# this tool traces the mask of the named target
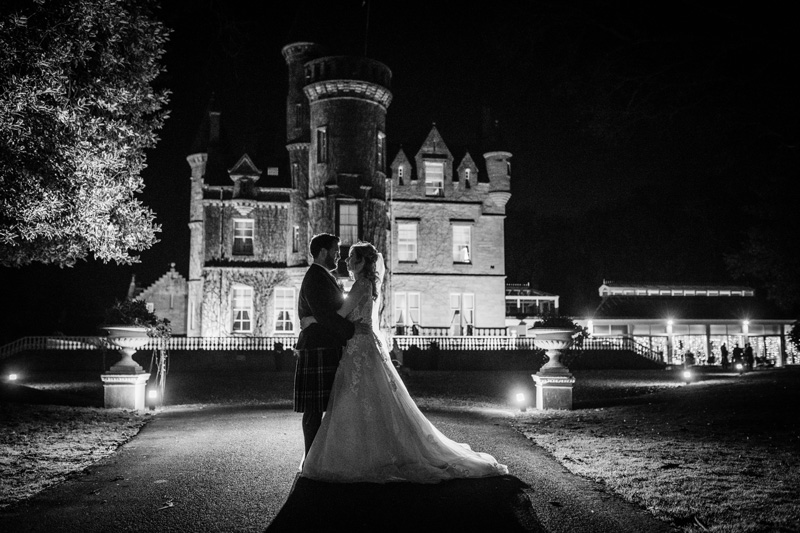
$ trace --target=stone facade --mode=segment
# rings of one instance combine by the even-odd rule
[[[174,262],[169,271],[151,285],[136,295],[138,299],[145,301],[160,318],[166,318],[170,320],[170,324],[174,335],[186,335],[187,305],[187,280],[175,270]]]
[[[478,327],[503,327],[505,308],[504,219],[506,202],[510,195],[509,152],[483,151],[477,162],[468,151],[456,160],[434,126],[412,162],[401,150],[390,166],[387,157],[386,114],[392,99],[390,69],[376,61],[361,57],[326,56],[317,44],[300,42],[282,48],[289,81],[286,104],[286,160],[266,173],[275,176],[280,168],[287,170],[292,186],[283,188],[266,186],[264,176],[245,153],[231,169],[225,168],[221,138],[220,113],[210,110],[200,143],[186,159],[191,167],[189,276],[186,284],[185,331],[188,336],[250,335],[254,336],[297,335],[299,326],[296,309],[300,284],[309,264],[308,243],[312,235],[322,232],[336,233],[342,240],[342,257],[347,256],[349,245],[362,239],[373,243],[387,258],[385,309],[394,309],[398,299],[422,295],[412,312],[417,326],[443,328],[455,325],[452,334],[468,334]],[[413,261],[398,259],[398,227],[414,223],[417,250]],[[430,162],[435,163],[442,181],[435,195],[430,195]],[[398,316],[386,311],[383,324],[396,326]],[[456,299],[460,318],[453,322]],[[339,273],[346,275],[342,262]]]
[[[505,326],[505,281],[504,236],[505,205],[510,196],[509,153],[496,151],[483,153],[486,178],[481,177],[481,169],[468,151],[455,166],[453,155],[434,126],[414,159],[414,166],[401,149],[392,164],[390,200],[392,217],[392,325],[396,327],[447,328],[450,335],[472,334],[478,328],[501,328]]]

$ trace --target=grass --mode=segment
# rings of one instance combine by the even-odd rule
[[[517,411],[512,401],[518,391],[532,399],[535,385],[527,372],[414,372],[405,382],[422,409],[446,409],[471,407],[516,410],[518,414],[507,419],[522,433],[544,448],[572,472],[596,480],[614,492],[685,531],[744,532],[800,531],[800,420],[794,412],[800,402],[800,368],[756,371],[740,377],[707,369],[695,384],[684,385],[675,372],[659,370],[587,370],[575,372],[574,411]],[[3,482],[0,486],[0,505],[7,505],[61,480],[106,455],[134,435],[150,416],[124,411],[83,407],[0,404],[2,411],[0,456],[14,459],[1,461]],[[239,403],[291,408],[292,372],[216,372],[172,373],[167,378],[167,405],[190,404]],[[62,372],[28,375],[24,384],[55,394],[72,394],[91,404],[102,404],[102,386],[95,372]]]

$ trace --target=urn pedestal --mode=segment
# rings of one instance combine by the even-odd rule
[[[107,340],[113,345],[118,348],[121,354],[121,359],[106,372],[100,376],[104,386],[104,407],[109,408],[123,408],[141,410],[145,410],[145,388],[150,375],[132,358],[133,354],[148,343],[150,338],[147,334],[147,328],[135,326],[107,326],[103,328],[109,333]]]
[[[536,408],[541,410],[548,409],[555,409],[572,410],[572,391],[575,380],[569,369],[561,364],[560,359],[561,352],[571,346],[573,329],[556,329],[534,328],[535,334],[534,345],[539,348],[544,349],[549,358],[546,364],[542,366],[538,373],[531,376],[536,384]]]

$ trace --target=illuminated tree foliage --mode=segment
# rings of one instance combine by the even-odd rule
[[[24,0],[0,9],[0,265],[17,267],[35,262],[72,266],[78,260],[90,257],[127,265],[139,260],[132,252],[148,249],[157,241],[155,234],[160,231],[153,213],[135,197],[144,187],[140,173],[145,167],[145,150],[156,145],[158,131],[167,116],[168,91],[154,88],[154,81],[163,70],[160,63],[169,31],[155,18],[151,0]]]

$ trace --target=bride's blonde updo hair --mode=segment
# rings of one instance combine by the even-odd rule
[[[352,245],[349,252],[356,255],[357,260],[364,260],[364,266],[361,275],[371,283],[372,287],[372,294],[373,300],[377,299],[378,295],[380,280],[377,271],[378,250],[370,243],[361,241]]]

